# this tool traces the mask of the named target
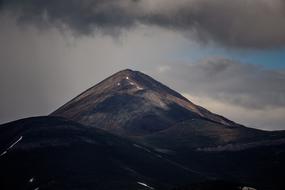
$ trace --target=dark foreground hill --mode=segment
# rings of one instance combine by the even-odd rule
[[[282,143],[274,145],[267,145],[236,151],[221,151],[217,150],[197,151],[175,149],[175,151],[167,149],[156,149],[142,145],[136,142],[116,136],[102,130],[82,125],[62,118],[52,117],[36,117],[17,121],[0,126],[0,189],[36,189],[86,189],[109,190],[139,190],[155,189],[159,190],[176,189],[239,189],[244,186],[250,186],[259,189],[284,189],[283,176],[285,155]]]
[[[178,184],[183,184],[190,182],[205,180],[207,176],[198,175],[168,160],[159,154],[138,144],[129,141],[97,129],[88,127],[59,118],[51,117],[40,117],[21,120],[4,125],[0,127],[0,149],[1,153],[0,160],[0,189],[74,189],[122,190],[131,189],[170,189]]]

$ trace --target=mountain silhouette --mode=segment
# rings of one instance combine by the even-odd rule
[[[150,77],[138,71],[133,71],[128,69],[119,72],[104,80],[98,84],[84,92],[51,114],[53,116],[60,116],[86,125],[98,127],[116,134],[138,136],[150,134],[167,129],[178,122],[193,119],[199,119],[222,124],[231,127],[238,125],[233,122],[223,117],[213,113],[193,103],[178,93]]]

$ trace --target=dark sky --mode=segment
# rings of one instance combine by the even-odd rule
[[[48,114],[82,91],[115,72],[127,68],[143,71],[173,88],[183,94],[191,100],[211,110],[243,124],[253,127],[272,130],[277,129],[285,129],[285,89],[284,85],[285,79],[285,1],[281,0],[221,0],[217,1],[209,0],[182,0],[178,1],[166,0],[53,0],[46,1],[31,0],[0,0],[0,55],[1,59],[0,72],[0,86],[1,90],[0,109],[0,123],[24,117]]]

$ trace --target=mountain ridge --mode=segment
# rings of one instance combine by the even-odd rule
[[[118,118],[110,118],[114,120],[112,129],[121,124],[115,120],[120,120],[120,113],[122,116],[122,107],[125,106],[129,113],[135,113],[139,110],[146,109],[135,116],[131,116],[123,119],[129,121],[136,120],[139,114],[146,115],[154,124],[154,120],[159,120],[155,123],[165,123],[163,128],[170,126],[174,122],[166,120],[172,114],[167,112],[180,113],[180,116],[172,116],[175,117],[186,116],[177,119],[173,118],[176,122],[194,117],[197,118],[203,118],[230,126],[236,126],[237,124],[219,115],[213,113],[204,108],[193,103],[185,97],[147,75],[144,74],[138,71],[133,71],[129,69],[125,69],[116,73],[88,89],[52,113],[51,116],[61,116],[69,119],[74,120],[86,125],[94,125],[105,116],[102,110],[95,110],[99,107],[112,107],[118,110]],[[105,122],[99,122],[102,126]],[[119,105],[122,101],[124,105]],[[129,108],[125,104],[130,104]],[[109,121],[108,125],[112,125]]]

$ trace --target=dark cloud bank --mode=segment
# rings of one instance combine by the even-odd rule
[[[0,0],[1,11],[18,17],[19,23],[35,23],[41,27],[48,26],[56,26],[62,29],[70,29],[76,34],[94,34],[94,31],[99,30],[111,34],[116,34],[123,29],[129,29],[134,27],[138,24],[153,25],[178,31],[199,41],[205,43],[211,41],[229,47],[261,49],[285,47],[285,1],[283,0],[221,0],[217,1],[209,0],[182,0],[178,1],[168,0],[158,0],[154,1],[150,0],[50,0],[46,1],[34,0]]]

